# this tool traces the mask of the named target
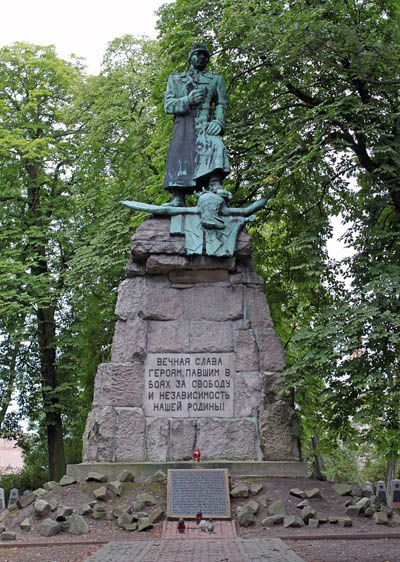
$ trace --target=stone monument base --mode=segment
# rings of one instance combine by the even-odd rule
[[[222,461],[212,461],[196,462],[192,461],[172,462],[119,462],[102,463],[90,462],[67,466],[67,475],[75,478],[79,481],[84,481],[89,472],[93,471],[102,473],[110,480],[116,479],[117,475],[125,469],[129,470],[134,475],[137,481],[143,481],[155,474],[159,469],[167,474],[168,469],[228,469],[229,476],[238,477],[265,477],[308,478],[307,463],[292,461]]]

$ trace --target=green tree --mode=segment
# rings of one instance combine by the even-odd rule
[[[215,54],[213,69],[224,73],[231,107],[226,141],[233,165],[230,186],[239,202],[259,196],[272,180],[278,192],[268,211],[257,220],[255,251],[260,271],[264,274],[275,323],[286,347],[290,367],[288,382],[295,386],[297,403],[303,416],[303,430],[309,438],[319,428],[330,427],[332,439],[354,433],[353,421],[359,419],[370,426],[364,438],[380,440],[391,467],[398,453],[398,426],[396,384],[398,373],[398,294],[399,262],[398,241],[400,201],[399,176],[399,87],[400,14],[397,2],[373,0],[295,0],[220,0],[198,3],[191,0],[178,0],[161,8],[159,28],[162,51],[169,54],[173,64],[183,57],[193,39],[204,36]],[[355,256],[344,265],[327,260],[325,243],[330,234],[329,217],[340,212],[352,225],[346,239],[355,249]],[[333,274],[346,271],[350,289]],[[356,349],[363,349],[360,357],[352,355]]]
[[[60,397],[66,383],[57,374],[57,338],[62,325],[62,315],[64,292],[64,275],[72,249],[70,224],[73,220],[73,202],[71,195],[74,183],[74,167],[76,159],[76,139],[80,124],[72,120],[70,111],[74,90],[81,79],[79,68],[57,58],[53,48],[17,43],[12,46],[0,49],[0,171],[1,199],[0,219],[1,231],[0,260],[1,362],[2,378],[2,408],[0,422],[4,421],[14,387],[19,387],[21,411],[32,418],[36,416],[46,428],[50,474],[51,478],[60,478],[65,472],[65,461]]]
[[[114,310],[119,282],[123,279],[129,256],[129,239],[134,229],[144,218],[144,213],[132,215],[119,201],[128,199],[162,203],[166,198],[161,189],[164,160],[162,143],[167,144],[155,129],[156,115],[152,89],[158,81],[158,48],[156,42],[127,35],[111,42],[105,54],[100,74],[89,78],[81,87],[76,97],[74,111],[83,128],[76,171],[76,209],[74,253],[70,261],[65,283],[69,293],[68,328],[60,338],[59,368],[74,375],[82,389],[79,404],[73,416],[68,417],[68,426],[72,434],[71,446],[74,450],[74,462],[79,462],[82,435],[87,415],[92,406],[94,378],[98,364],[109,359],[115,321]]]

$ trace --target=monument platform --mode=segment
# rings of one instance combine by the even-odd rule
[[[205,461],[200,463],[191,461],[183,461],[181,462],[116,462],[102,463],[90,462],[67,466],[67,475],[74,477],[79,481],[84,481],[90,471],[94,471],[102,473],[110,480],[116,479],[117,475],[121,472],[126,469],[133,473],[138,481],[147,479],[160,470],[167,474],[168,469],[228,469],[230,477],[271,477],[304,478],[308,476],[306,463],[293,461],[248,461],[244,462],[236,461]]]

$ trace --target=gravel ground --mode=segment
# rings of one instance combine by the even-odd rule
[[[344,540],[302,541],[294,541],[286,540],[286,544],[307,562],[400,562],[400,540],[392,539],[382,539],[378,540]]]

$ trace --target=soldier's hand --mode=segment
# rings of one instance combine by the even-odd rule
[[[202,91],[198,89],[194,89],[189,95],[189,102],[193,104],[197,104],[201,102],[203,99],[203,93]]]
[[[216,121],[211,121],[208,125],[206,131],[207,134],[212,135],[218,135],[221,133],[222,129],[222,128],[218,122]]]

